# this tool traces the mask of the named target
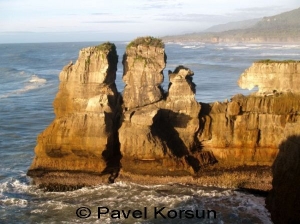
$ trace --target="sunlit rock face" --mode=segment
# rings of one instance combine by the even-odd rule
[[[163,43],[157,39],[152,38],[139,38],[132,42],[127,46],[126,51],[123,57],[123,63],[124,69],[123,80],[126,84],[124,89],[123,96],[124,104],[125,108],[129,109],[143,106],[151,104],[158,101],[162,100],[163,96],[163,92],[161,86],[160,86],[163,81],[163,70],[166,64],[166,56]]]
[[[243,73],[238,81],[239,86],[244,89],[252,89],[258,85],[259,93],[264,94],[270,94],[288,92],[300,94],[300,87],[299,89],[300,82],[300,63],[295,61],[276,61],[267,60],[261,61],[255,63]]]
[[[216,162],[213,155],[208,152],[201,152],[201,147],[196,135],[199,128],[199,119],[200,105],[195,99],[195,85],[192,81],[193,72],[187,68],[181,66],[177,67],[174,71],[169,73],[170,82],[168,91],[164,93],[160,85],[163,80],[163,76],[162,71],[165,66],[166,60],[163,43],[154,38],[138,38],[128,45],[123,59],[124,71],[123,79],[126,84],[123,97],[125,111],[123,114],[122,124],[119,130],[120,149],[122,156],[122,170],[136,174],[167,175],[183,175],[198,172],[201,166]]]
[[[273,183],[273,190],[268,203],[271,213],[280,209],[279,201],[286,199],[278,196],[281,191],[286,191],[293,182],[288,185],[281,185],[281,180],[294,180],[299,173],[292,171],[298,163],[297,145],[290,150],[291,136],[299,135],[300,131],[299,115],[300,107],[300,95],[296,87],[299,62],[262,62],[256,63],[242,74],[239,83],[242,88],[259,87],[259,92],[248,96],[236,95],[228,102],[200,103],[195,100],[195,84],[193,80],[194,72],[184,66],[179,66],[169,73],[169,87],[165,91],[161,86],[166,60],[164,45],[161,40],[151,37],[143,37],[132,41],[127,47],[123,59],[125,88],[122,96],[118,93],[115,82],[118,58],[114,44],[106,43],[98,46],[82,49],[75,64],[71,63],[65,66],[60,74],[60,87],[53,104],[55,115],[54,121],[38,136],[34,159],[28,173],[37,185],[56,190],[67,189],[113,182],[117,177],[122,180],[135,175],[145,176],[149,175],[150,179],[160,181],[160,176],[201,176],[192,180],[197,183],[219,186],[241,187],[269,190],[271,186],[271,167],[278,153],[278,149],[284,148],[277,161],[291,161],[288,167],[291,177],[286,178],[282,170],[282,162],[275,163],[273,171],[275,176]],[[285,139],[289,144],[284,144]],[[258,168],[261,172],[256,172]]]
[[[29,170],[28,175],[33,177],[36,183],[40,185],[92,185],[101,182],[109,182],[109,176],[104,177],[100,175],[106,173],[109,169],[114,160],[119,154],[117,135],[117,129],[120,110],[120,95],[117,91],[115,82],[118,58],[114,44],[106,43],[96,47],[85,48],[80,51],[78,59],[75,64],[71,63],[64,67],[59,76],[60,82],[59,90],[54,101],[54,111],[56,116],[54,120],[38,137],[34,160]],[[92,174],[98,174],[94,177]]]

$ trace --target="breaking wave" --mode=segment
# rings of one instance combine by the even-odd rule
[[[11,97],[12,96],[22,94],[31,90],[37,89],[43,86],[47,83],[47,80],[39,77],[36,75],[32,75],[29,80],[28,80],[23,83],[23,87],[19,89],[10,91],[10,92],[5,93],[1,95],[0,94],[0,99],[3,98]],[[21,75],[23,74],[25,73],[21,73]]]

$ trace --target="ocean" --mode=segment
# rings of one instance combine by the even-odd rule
[[[218,188],[210,186],[198,186],[170,183],[166,185],[141,185],[128,182],[119,182],[84,188],[78,190],[66,192],[46,192],[31,185],[31,180],[26,173],[33,159],[37,135],[49,125],[54,118],[52,103],[58,90],[59,81],[58,76],[63,67],[71,61],[75,62],[81,48],[100,44],[98,43],[50,43],[28,44],[0,44],[0,205],[0,223],[220,223],[271,223],[270,215],[264,206],[264,197],[238,191],[234,189]],[[266,44],[216,44],[194,43],[166,43],[167,65],[164,71],[165,79],[163,86],[166,90],[168,83],[167,71],[175,69],[179,65],[184,65],[195,72],[193,80],[196,85],[196,100],[203,102],[224,101],[239,93],[250,94],[250,90],[243,90],[238,87],[237,81],[241,73],[255,61],[262,59],[300,59],[300,45]],[[119,62],[116,82],[119,92],[123,90],[124,86],[122,79],[122,58],[127,42],[115,42],[119,56]]]

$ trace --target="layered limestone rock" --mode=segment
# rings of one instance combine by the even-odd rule
[[[285,92],[300,93],[300,87],[299,89],[300,81],[300,63],[295,61],[278,61],[264,60],[255,63],[243,73],[238,81],[239,86],[244,89],[252,89],[257,85],[259,89],[259,93],[268,94]]]
[[[300,104],[300,97],[297,85],[299,73],[299,63],[295,62],[276,62],[267,60],[255,63],[242,74],[238,82],[241,87],[250,89],[255,86],[259,86],[259,92],[249,96],[237,95],[232,98],[230,102],[217,102],[210,104],[202,103],[201,118],[201,130],[198,137],[202,144],[206,147],[211,148],[218,160],[227,164],[258,165],[271,165],[276,157],[279,145],[285,137],[284,133],[288,130],[292,131],[299,132],[300,128],[296,123],[299,118]]]
[[[60,82],[59,90],[54,101],[54,111],[56,116],[54,120],[38,137],[35,149],[35,158],[27,174],[32,177],[37,184],[46,186],[51,185],[63,185],[70,186],[91,185],[96,184],[102,181],[107,182],[114,177],[103,176],[103,174],[112,173],[114,166],[118,167],[118,159],[119,155],[117,131],[120,108],[120,97],[116,87],[115,82],[118,58],[114,44],[107,43],[94,47],[85,48],[80,51],[78,59],[75,64],[71,63],[64,67],[59,76]]]
[[[123,77],[123,81],[126,83],[123,94],[124,101],[124,105],[127,109],[139,107],[151,104],[157,102],[163,98],[163,92],[161,86],[160,86],[163,81],[163,70],[166,64],[166,55],[164,49],[164,45],[159,39],[148,37],[144,38],[138,38],[130,43],[127,47],[123,59],[124,72]]]
[[[193,72],[182,66],[178,67],[174,72],[169,74],[170,82],[168,93],[164,96],[160,86],[163,80],[163,76],[162,71],[165,66],[166,55],[165,55],[162,43],[157,39],[153,38],[139,38],[128,45],[123,61],[124,69],[124,74],[123,79],[126,84],[123,97],[124,105],[126,111],[123,114],[122,126],[119,130],[120,150],[122,154],[122,171],[129,172],[135,174],[168,175],[180,175],[198,172],[201,166],[215,162],[215,158],[208,152],[201,152],[200,144],[195,135],[199,129],[199,119],[200,105],[195,99],[195,84],[192,83],[192,78]]]
[[[148,37],[136,39],[127,46],[123,59],[124,70],[123,79],[126,84],[123,95],[123,106],[115,84],[118,57],[114,45],[109,43],[81,50],[77,62],[65,66],[60,74],[60,87],[54,102],[55,120],[39,135],[35,152],[35,158],[27,174],[39,185],[56,189],[60,186],[77,186],[95,185],[102,182],[112,182],[119,174],[119,178],[132,178],[131,174],[155,177],[168,176],[200,175],[200,178],[189,179],[189,183],[207,184],[216,186],[247,187],[266,190],[270,188],[270,167],[274,161],[280,148],[279,154],[274,167],[274,188],[267,204],[271,212],[277,212],[280,207],[279,202],[284,199],[278,195],[292,187],[292,183],[300,184],[291,180],[298,175],[298,145],[290,136],[299,135],[300,125],[299,113],[300,109],[300,94],[296,87],[299,63],[291,62],[256,63],[243,74],[239,82],[242,87],[259,86],[261,94],[254,94],[249,96],[235,95],[230,102],[198,103],[195,99],[195,85],[192,80],[193,72],[184,66],[178,66],[173,72],[169,72],[170,85],[166,93],[161,87],[166,59],[163,43],[159,39]],[[298,205],[292,198],[285,196],[287,201]],[[280,184],[286,180],[287,184]],[[121,166],[123,171],[119,173]]]
[[[230,102],[221,103],[217,102],[210,104],[202,104],[201,118],[201,129],[198,136],[199,140],[206,148],[211,148],[218,160],[228,163],[240,163],[243,165],[271,165],[276,157],[278,150],[278,146],[285,137],[284,133],[288,131],[299,132],[300,126],[296,123],[299,119],[300,103],[300,96],[289,93],[270,96],[250,96],[246,97],[242,95],[237,95],[232,98]]]

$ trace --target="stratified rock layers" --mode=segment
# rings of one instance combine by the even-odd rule
[[[216,102],[212,104],[202,104],[201,117],[201,130],[198,137],[204,146],[212,149],[216,157],[220,160],[226,161],[226,163],[240,163],[246,165],[271,165],[277,154],[279,145],[285,137],[285,132],[290,131],[299,132],[300,128],[297,122],[299,118],[300,104],[300,96],[290,93],[268,96],[250,96],[246,97],[241,95],[237,95],[232,98],[231,102],[225,103]]]
[[[123,60],[124,71],[123,80],[126,84],[124,89],[123,96],[124,104],[127,109],[139,107],[151,104],[160,100],[163,98],[163,93],[162,89],[160,85],[163,81],[163,70],[165,67],[166,61],[166,57],[165,53],[164,48],[160,46],[156,46],[146,45],[147,41],[145,44],[140,44],[136,46],[128,46],[124,55]]]
[[[197,172],[203,164],[215,163],[215,158],[208,152],[201,152],[200,144],[195,135],[199,129],[199,119],[200,105],[195,99],[195,92],[191,77],[193,72],[182,66],[178,67],[170,76],[170,86],[167,94],[165,96],[160,85],[163,80],[162,70],[164,69],[166,57],[162,43],[150,44],[154,40],[148,39],[141,41],[137,39],[127,47],[123,60],[124,68],[124,74],[123,79],[126,84],[123,97],[125,110],[123,117],[121,128],[119,130],[120,150],[122,154],[122,170],[136,174],[167,175],[180,175]]]
[[[54,102],[55,120],[38,137],[34,160],[28,172],[37,184],[59,190],[59,186],[71,186],[76,187],[111,182],[119,175],[120,179],[126,177],[134,179],[134,174],[145,179],[149,174],[153,184],[163,176],[184,176],[192,174],[195,178],[189,179],[188,183],[208,184],[218,186],[239,187],[269,190],[271,181],[270,168],[278,154],[273,167],[273,188],[266,203],[275,223],[294,223],[299,222],[299,162],[300,105],[299,84],[299,62],[276,62],[256,63],[243,74],[239,82],[241,88],[251,88],[257,85],[261,92],[249,96],[235,95],[230,102],[198,103],[195,99],[195,85],[192,81],[193,72],[184,66],[178,66],[173,72],[169,72],[170,85],[166,93],[161,88],[166,59],[163,43],[157,39],[148,37],[135,40],[128,45],[123,58],[125,87],[122,101],[115,84],[118,57],[114,45],[109,43],[94,47],[82,49],[76,63],[65,66],[60,74],[60,87]]]
[[[281,61],[276,61],[264,60],[266,61],[257,62],[255,63],[243,73],[238,81],[239,86],[244,89],[248,89],[250,90],[256,86],[259,88],[259,93],[265,93],[267,94],[277,92],[287,92],[300,93],[300,87],[299,89],[300,81],[299,77],[300,75],[300,63],[293,61],[287,61],[279,62]]]
[[[69,65],[65,66],[60,74],[60,84],[58,93],[54,101],[55,120],[38,136],[37,145],[35,149],[35,158],[27,174],[33,177],[36,182],[41,185],[55,184],[70,185],[83,185],[96,184],[95,178],[78,178],[79,176],[70,177],[70,173],[91,173],[99,176],[104,173],[108,172],[113,163],[114,158],[118,157],[117,134],[118,119],[120,106],[120,96],[116,89],[115,82],[118,58],[115,46],[109,43],[106,43],[99,46],[82,49],[79,54],[79,57],[75,64],[70,63]]]

